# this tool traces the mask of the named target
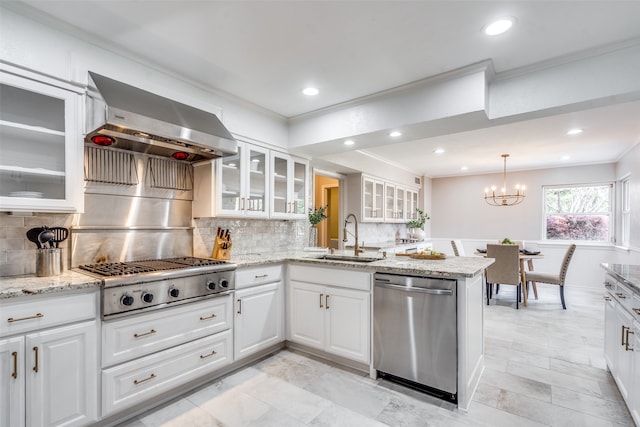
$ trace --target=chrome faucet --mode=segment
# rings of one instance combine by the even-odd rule
[[[352,217],[355,225],[355,235],[352,234],[354,236],[355,240],[354,252],[354,256],[358,256],[360,252],[361,253],[365,251],[364,248],[360,248],[358,241],[358,224],[356,216],[352,213],[347,215],[344,226],[343,235],[343,242],[347,242],[348,238],[347,234],[350,234],[347,229],[347,224],[350,224],[349,218]]]

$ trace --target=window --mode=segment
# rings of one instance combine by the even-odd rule
[[[599,184],[595,185],[558,186],[548,187],[543,187],[544,207],[544,235],[546,239],[557,240],[610,241],[612,195],[612,184]]]
[[[630,247],[630,224],[631,218],[630,195],[630,178],[626,178],[621,181],[621,229],[620,231],[621,245],[626,247]]]

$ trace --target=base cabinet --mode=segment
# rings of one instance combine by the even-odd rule
[[[606,293],[604,297],[606,302],[605,309],[605,358],[610,371],[636,425],[640,425],[640,295],[634,294],[631,288],[621,283],[608,274],[605,280]]]
[[[1,389],[0,394],[0,423],[1,427],[34,426],[79,426],[89,424],[97,419],[97,383],[96,368],[98,363],[97,354],[98,343],[96,320],[37,332],[22,336],[0,340],[0,349],[2,372],[0,376]]]
[[[278,282],[235,291],[235,313],[234,334],[235,360],[240,359],[276,344],[284,340],[283,314],[284,309],[282,288],[284,284],[280,281]]]
[[[325,286],[294,280],[290,280],[289,285],[289,292],[290,340],[305,345],[312,347],[353,360],[365,363],[370,363],[370,292]]]

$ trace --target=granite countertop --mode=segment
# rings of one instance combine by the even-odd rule
[[[383,272],[412,275],[426,275],[440,277],[455,277],[470,278],[480,273],[488,266],[493,263],[493,260],[481,257],[448,257],[443,260],[431,260],[413,259],[408,257],[390,256],[371,262],[360,262],[317,259],[324,253],[314,252],[292,251],[277,253],[240,255],[232,257],[231,261],[237,264],[239,268],[249,266],[254,266],[287,261],[321,265],[328,265],[372,272]],[[365,253],[361,257],[381,257],[377,252]],[[354,255],[349,251],[338,251],[337,254]]]
[[[423,260],[406,257],[391,256],[384,258],[377,252],[365,252],[359,256],[366,257],[376,257],[381,259],[373,262],[357,262],[345,260],[328,260],[318,259],[327,251],[309,251],[296,250],[292,251],[239,255],[233,256],[230,262],[237,264],[239,268],[286,262],[295,262],[360,270],[370,272],[383,272],[399,274],[457,278],[470,278],[482,272],[494,260],[480,257],[449,257],[443,260]],[[0,300],[22,296],[50,293],[92,288],[99,289],[101,285],[100,280],[73,270],[67,270],[63,275],[48,277],[37,277],[32,275],[7,277],[0,278]],[[337,251],[337,254],[353,255],[352,251]]]
[[[32,276],[34,275],[5,277],[0,278],[0,299],[12,298],[21,296],[60,292],[82,289],[100,288],[101,281],[86,275],[68,269],[64,274],[58,276],[44,277]]]
[[[609,273],[621,282],[629,286],[633,292],[640,296],[640,265],[622,264],[616,264],[602,263],[601,266]]]

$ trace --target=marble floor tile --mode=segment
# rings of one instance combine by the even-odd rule
[[[490,306],[484,306],[485,326],[485,369],[469,411],[460,411],[453,404],[388,381],[371,379],[367,375],[297,351],[284,350],[165,404],[121,424],[128,427],[162,426],[287,427],[317,426],[422,427],[632,427],[633,423],[604,360],[603,302],[601,290],[575,286],[567,290],[568,310],[562,310],[556,287],[539,286],[539,300],[530,299],[530,306],[516,311],[513,290],[502,289]]]

